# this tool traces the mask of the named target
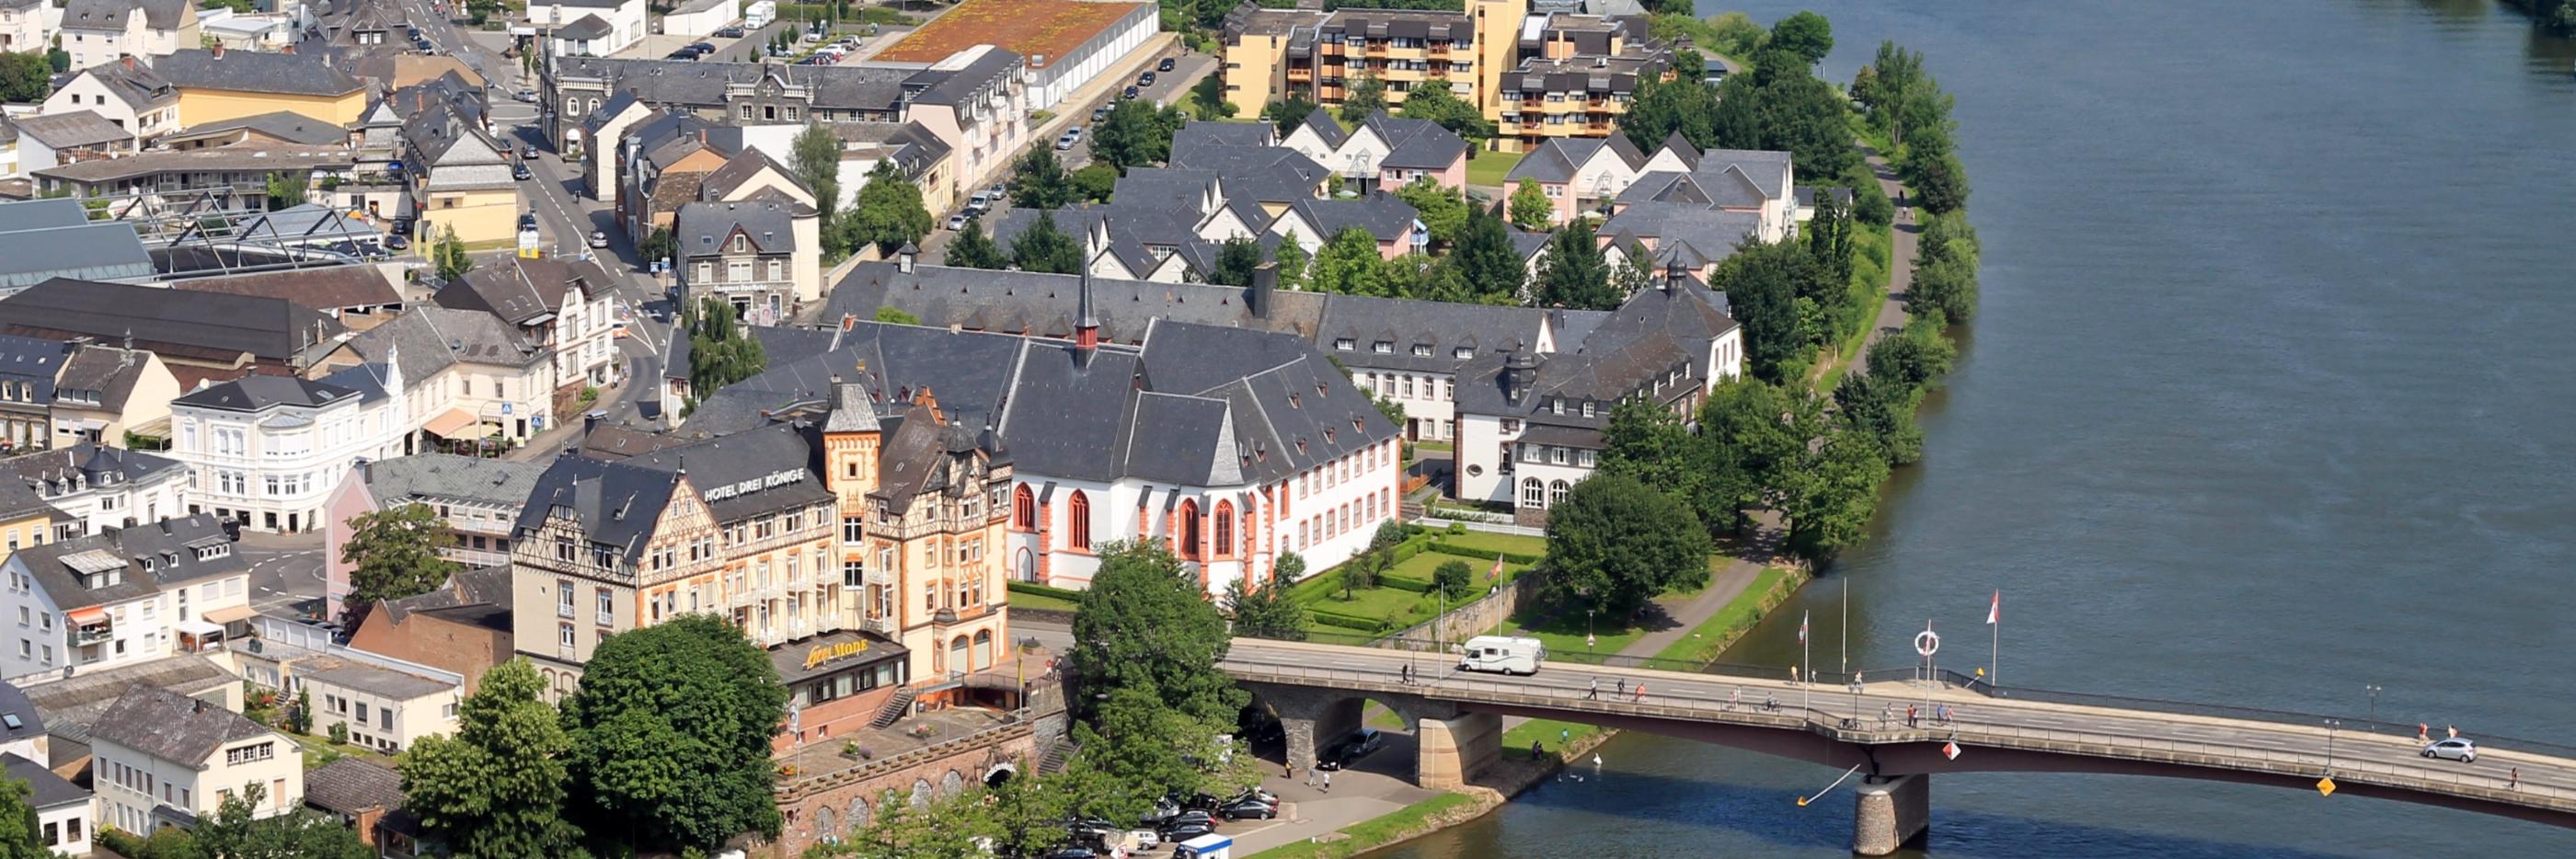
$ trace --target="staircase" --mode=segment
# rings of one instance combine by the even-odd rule
[[[872,728],[881,730],[889,727],[909,715],[916,698],[913,691],[907,689],[899,691],[889,700],[879,714],[871,723]]]
[[[1076,743],[1069,739],[1062,739],[1050,745],[1041,758],[1038,767],[1038,776],[1046,776],[1061,772],[1067,765],[1069,761],[1079,750]]]
[[[1427,511],[1423,504],[1407,498],[1399,503],[1401,520],[1408,522],[1415,522],[1425,517]]]

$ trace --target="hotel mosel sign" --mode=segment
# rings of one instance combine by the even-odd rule
[[[801,482],[807,478],[807,472],[800,468],[781,471],[761,477],[749,479],[731,484],[712,486],[703,491],[702,499],[707,502],[713,502],[784,485]]]
[[[821,665],[861,654],[868,650],[868,642],[864,640],[857,640],[828,644],[817,645],[811,648],[804,659],[804,668],[809,670]]]

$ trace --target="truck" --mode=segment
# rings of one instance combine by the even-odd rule
[[[776,0],[758,0],[745,7],[743,25],[747,29],[760,29],[776,19]]]
[[[1208,834],[1184,842],[1177,846],[1172,855],[1174,859],[1230,859],[1232,842],[1229,837],[1217,834]]]
[[[1496,636],[1479,636],[1468,639],[1462,646],[1459,670],[1522,675],[1534,674],[1543,662],[1546,654],[1544,643],[1536,638]]]

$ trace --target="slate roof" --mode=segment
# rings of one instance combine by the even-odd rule
[[[211,513],[177,517],[124,529],[22,548],[15,555],[56,606],[65,610],[110,604],[148,596],[171,584],[246,572],[249,564],[238,554],[229,552],[219,557],[199,559],[190,547],[216,542],[229,542],[217,518]],[[67,558],[96,551],[125,564],[121,582],[86,589]],[[146,557],[155,559],[155,570],[144,573],[141,562]],[[8,481],[0,486],[23,487],[20,481]]]
[[[797,249],[793,225],[795,215],[792,205],[776,201],[745,201],[741,202],[691,202],[680,206],[676,213],[673,232],[683,259],[727,256],[732,253],[730,238],[738,232],[747,238],[751,253],[762,254],[794,253]]]
[[[315,146],[347,143],[350,134],[346,129],[290,111],[278,111],[250,116],[193,125],[183,131],[163,136],[162,143],[197,139],[241,131],[249,131],[290,143]]]
[[[1692,167],[1692,174],[1701,180],[1704,187],[1717,185],[1717,177],[1729,171],[1740,173],[1746,183],[1765,198],[1777,198],[1791,193],[1793,172],[1790,153],[1778,151],[1711,149],[1700,153]]]
[[[984,92],[996,89],[1023,66],[1023,56],[1012,51],[984,44],[982,50],[964,64],[917,77],[911,83],[922,88],[911,100],[915,103],[945,105],[967,104]]]
[[[25,400],[39,406],[50,404],[54,397],[55,381],[71,350],[70,344],[57,340],[22,336],[0,335],[0,377],[27,383],[33,390]]]
[[[283,376],[251,375],[203,388],[174,398],[173,404],[240,412],[253,412],[279,406],[317,408],[362,395],[362,391],[328,382]]]
[[[959,418],[943,421],[933,405],[915,403],[889,421],[894,427],[878,451],[878,488],[868,496],[897,516],[906,514],[915,498],[933,493],[953,498],[982,491],[982,480],[974,469],[975,453],[984,452],[988,462],[1002,458],[991,435]],[[857,408],[834,407],[833,420],[846,426],[874,418],[873,410],[860,403]]]
[[[368,762],[356,757],[342,757],[323,767],[305,770],[304,803],[323,810],[351,817],[370,811],[390,811],[401,808],[405,800],[401,775],[392,768]]]
[[[728,435],[611,462],[560,456],[541,475],[516,526],[522,536],[542,526],[555,509],[567,510],[582,523],[591,541],[616,546],[630,563],[639,557],[682,474],[702,497],[712,488],[759,482],[782,472],[803,471],[803,479],[707,501],[707,509],[717,522],[731,522],[758,515],[824,503],[833,497],[820,478],[820,453],[804,426],[782,424]]]
[[[67,198],[40,198],[28,200],[0,202],[0,233],[31,229],[81,225],[89,222],[87,211],[78,200]]]
[[[1308,117],[1300,128],[1312,128],[1319,139],[1330,149],[1337,150],[1348,140],[1351,132],[1343,129],[1330,108],[1319,105]]]
[[[364,483],[380,507],[393,507],[408,499],[449,499],[512,506],[525,503],[545,469],[545,464],[434,453],[426,453],[366,463],[360,467]]]
[[[355,166],[355,152],[345,147],[290,147],[253,144],[178,151],[149,150],[132,156],[75,162],[32,171],[34,176],[88,184],[143,179],[159,175],[186,172],[220,172],[261,173],[277,171],[306,171]]]
[[[1292,207],[1301,219],[1318,230],[1319,237],[1328,240],[1348,227],[1359,227],[1381,242],[1393,241],[1404,238],[1411,231],[1418,214],[1412,206],[1394,195],[1381,192],[1355,198],[1336,200],[1300,200]]]
[[[402,377],[414,385],[428,380],[437,373],[460,362],[521,369],[545,361],[554,353],[534,342],[506,322],[487,312],[428,306],[414,308],[351,339],[349,346],[365,361],[381,363],[391,357],[401,364]]]
[[[29,486],[17,481],[0,481],[0,517],[16,519],[54,512],[51,506]]]
[[[1149,210],[1176,211],[1193,215],[1202,214],[1206,201],[1214,197],[1219,177],[1217,171],[1177,168],[1132,167],[1126,175],[1117,179],[1111,198],[1115,205],[1144,207]]]
[[[1737,326],[1726,313],[1724,297],[1691,278],[1681,282],[1638,291],[1575,342],[1560,341],[1556,353],[1535,356],[1538,374],[1530,389],[1516,402],[1506,393],[1503,374],[1507,355],[1483,355],[1459,374],[1457,401],[1461,413],[1521,415],[1532,424],[1574,428],[1585,433],[1595,433],[1608,422],[1608,404],[1652,385],[1654,380],[1678,366],[1692,380],[1710,379],[1707,344]],[[1551,397],[1593,401],[1602,405],[1590,419],[1571,409],[1561,416],[1544,407]],[[1558,440],[1565,444],[1594,443],[1581,433]]]
[[[546,314],[560,313],[570,290],[578,287],[586,294],[611,287],[615,280],[594,261],[553,257],[529,259],[511,255],[501,255],[471,269],[436,292],[432,300],[441,307],[489,312],[514,325],[540,324]]]
[[[238,688],[240,677],[199,654],[183,653],[171,657],[84,671],[74,676],[27,688],[27,695],[47,717],[50,735],[82,743],[90,742],[93,722],[129,688],[141,684],[192,694],[215,694],[226,688]]]
[[[433,613],[505,632],[511,631],[507,620],[511,598],[512,574],[510,565],[505,563],[484,567],[459,570],[437,589],[414,596],[384,601],[379,604],[396,624],[400,624],[412,613]],[[490,624],[495,618],[501,621],[496,625]]]
[[[1265,122],[1246,123],[1192,120],[1174,133],[1170,149],[1170,162],[1177,163],[1204,148],[1262,148],[1275,146],[1279,143],[1275,125]]]
[[[1659,255],[1671,252],[1686,252],[1699,258],[1694,266],[1727,259],[1746,238],[1758,235],[1762,219],[1758,213],[1711,209],[1699,204],[1662,202],[1628,204],[1600,226],[1598,233],[1611,238],[1613,245],[1624,249],[1643,239],[1653,238],[1652,247]]]
[[[812,197],[813,192],[798,179],[793,170],[756,147],[746,147],[731,156],[723,165],[708,173],[701,181],[700,193],[703,200],[716,201],[729,197],[744,184],[763,175],[763,170],[774,170],[779,177]]]
[[[1520,307],[1454,303],[1335,294],[1325,303],[1314,342],[1344,365],[1377,369],[1450,372],[1469,360],[1456,357],[1458,349],[1465,348],[1473,355],[1537,348],[1543,330],[1562,312]],[[1378,354],[1373,347],[1380,341],[1392,344],[1391,352]],[[1338,349],[1338,340],[1352,340],[1352,350]],[[1429,355],[1415,355],[1415,347],[1428,347]]]
[[[0,754],[0,764],[4,764],[9,778],[29,784],[31,788],[30,806],[41,811],[72,805],[86,806],[91,800],[93,793],[68,781],[41,764],[13,753]]]
[[[139,686],[129,689],[100,715],[92,727],[93,738],[113,742],[159,759],[203,769],[206,761],[225,744],[275,735],[271,730],[223,706],[161,689]]]
[[[1284,202],[1315,197],[1330,171],[1304,154],[1283,146],[1243,147],[1206,145],[1185,153],[1176,148],[1168,163],[1171,167],[1210,170],[1221,175],[1227,197],[1231,200],[1251,199],[1267,202]]]
[[[0,723],[0,743],[14,742],[19,740],[44,736],[46,729],[43,717],[24,692],[13,683],[0,682],[0,714],[17,716],[17,725],[13,727]]]
[[[172,281],[170,287],[180,290],[282,299],[303,307],[319,309],[340,309],[399,305],[405,300],[395,284],[375,265],[346,265],[308,268],[274,272]]]
[[[292,661],[290,671],[295,676],[397,700],[409,700],[459,688],[459,684],[332,656],[311,656]]]
[[[615,31],[613,26],[596,14],[588,14],[565,26],[554,29],[551,35],[557,38],[572,40],[596,40],[605,38]]]
[[[24,137],[31,138],[56,151],[131,141],[134,136],[132,132],[117,125],[94,111],[80,110],[60,113],[14,117],[9,120]]]
[[[150,355],[140,350],[127,350],[117,347],[84,344],[76,348],[57,378],[57,390],[95,392],[95,396],[82,398],[95,400],[97,409],[122,411],[149,362]]]
[[[0,460],[0,472],[14,476],[32,486],[65,483],[76,479],[91,486],[107,482],[136,482],[167,475],[184,467],[180,462],[148,453],[84,442],[69,447],[36,452]]]
[[[1366,118],[1365,124],[1388,143],[1388,152],[1378,163],[1379,167],[1434,170],[1445,169],[1466,155],[1467,143],[1456,134],[1435,122],[1421,119],[1398,119],[1380,111]]]
[[[153,66],[141,61],[104,63],[81,72],[101,82],[110,92],[138,112],[174,104],[178,95],[174,85]]]
[[[153,69],[172,84],[184,88],[290,95],[339,96],[364,90],[365,83],[331,65],[322,54],[184,48],[153,60]]]
[[[557,57],[553,76],[559,81],[591,79],[605,81],[608,90],[630,90],[645,104],[715,108],[722,107],[727,84],[756,82],[762,75],[775,75],[790,86],[811,88],[816,109],[892,111],[904,100],[907,82],[919,76],[946,73],[860,65],[792,65],[704,62],[684,60]]]
[[[1064,338],[1073,336],[1075,302],[1080,276],[1012,271],[992,271],[919,265],[908,275],[893,263],[875,262],[856,265],[830,293],[824,318],[871,318],[878,307],[893,306],[915,314],[927,325]],[[1104,340],[1132,344],[1141,342],[1150,323],[1157,318],[1206,324],[1309,331],[1325,296],[1318,293],[1276,291],[1271,294],[1274,306],[1267,318],[1255,317],[1246,304],[1244,287],[1094,278],[1094,307]]]

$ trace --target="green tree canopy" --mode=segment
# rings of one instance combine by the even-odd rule
[[[1540,266],[1534,303],[1540,306],[1590,310],[1616,309],[1624,297],[1610,283],[1610,269],[1601,250],[1590,218],[1576,218],[1561,226],[1550,239],[1549,249]]]
[[[1013,192],[1018,207],[1052,210],[1074,200],[1075,192],[1062,163],[1051,148],[1039,146],[1032,148],[1015,163],[1015,183]]]
[[[1628,110],[1619,120],[1620,130],[1642,151],[1651,153],[1661,148],[1673,134],[1678,133],[1695,145],[1705,146],[1716,139],[1710,120],[1716,111],[1717,90],[1698,77],[1684,76],[1667,82],[1651,76],[1639,76]]]
[[[1794,375],[1805,345],[1810,341],[1797,310],[1796,299],[1826,275],[1802,246],[1788,244],[1749,243],[1720,263],[1711,285],[1728,296],[1731,311],[1743,327],[1747,366],[1754,376],[1776,382]]]
[[[1785,52],[1798,57],[1810,66],[1819,62],[1832,50],[1834,42],[1830,23],[1826,17],[1811,11],[1802,11],[1777,21],[1770,30],[1767,47]]]
[[[1397,189],[1397,196],[1415,208],[1432,241],[1444,246],[1453,244],[1463,231],[1469,218],[1470,209],[1458,191],[1445,187],[1429,176],[1423,176]]]
[[[1700,494],[1693,505],[1713,526],[1721,515],[1738,531],[1746,524],[1748,511],[1777,502],[1786,475],[1805,453],[1807,439],[1800,428],[1813,422],[1818,403],[1780,387],[1753,379],[1738,379],[1717,384],[1699,410]]]
[[[1361,227],[1344,227],[1315,252],[1308,279],[1309,287],[1317,291],[1391,297],[1398,295],[1376,238]]]
[[[1386,88],[1383,81],[1372,71],[1364,70],[1346,91],[1343,103],[1337,109],[1336,115],[1344,125],[1356,125],[1365,120],[1370,116],[1387,108]]]
[[[765,370],[767,358],[761,344],[739,321],[733,308],[719,298],[706,297],[684,318],[684,327],[689,333],[691,352],[689,357],[690,399],[691,404],[725,386]]]
[[[921,324],[919,317],[907,311],[891,306],[881,306],[873,314],[874,321],[885,323],[912,325],[917,325]]]
[[[423,829],[461,856],[559,856],[573,850],[582,834],[564,816],[568,777],[566,757],[572,744],[556,708],[542,699],[543,685],[531,663],[523,656],[494,667],[485,674],[477,691],[462,702],[459,731],[455,737],[431,737],[418,741],[400,767],[408,808],[420,816]]]
[[[988,235],[979,216],[970,217],[966,224],[944,249],[944,264],[954,267],[988,269],[1002,269],[1011,263],[1003,251]]]
[[[564,719],[573,740],[569,768],[591,833],[639,850],[713,849],[740,833],[777,837],[783,820],[771,794],[775,776],[770,743],[784,717],[788,697],[767,654],[724,619],[708,614],[692,614],[608,637],[593,651],[577,690],[564,705]]]
[[[1177,107],[1156,108],[1149,99],[1126,99],[1117,102],[1109,114],[1094,126],[1089,137],[1092,155],[1097,162],[1114,166],[1122,175],[1131,167],[1156,165],[1168,160],[1173,135],[1187,120],[1187,115]]]
[[[1449,259],[1453,260],[1467,289],[1480,300],[1490,297],[1518,298],[1528,282],[1529,275],[1502,219],[1477,210],[1470,213],[1451,249]]]
[[[13,51],[0,54],[0,101],[24,104],[43,102],[52,93],[51,78],[54,71],[45,54],[31,51]]]
[[[845,220],[849,222],[848,237],[854,246],[859,243],[873,243],[883,252],[889,253],[904,244],[917,242],[929,234],[935,224],[918,186],[903,177],[890,160],[882,160],[871,170],[856,196],[853,208]]]
[[[1117,167],[1104,163],[1092,163],[1072,172],[1067,179],[1076,201],[1108,202],[1112,198],[1120,172]]]
[[[1710,115],[1708,140],[1692,139],[1701,147],[1757,149],[1791,152],[1801,176],[1841,176],[1860,160],[1849,125],[1849,101],[1835,87],[1815,78],[1797,53],[1768,48],[1755,59],[1753,72],[1729,76],[1717,89],[1715,109]]]
[[[1406,118],[1430,120],[1459,135],[1473,146],[1493,138],[1497,132],[1495,124],[1484,117],[1480,109],[1458,96],[1446,86],[1426,85],[1407,90],[1407,99],[1400,105],[1401,115]]]
[[[435,245],[432,251],[440,278],[444,280],[455,280],[468,271],[473,264],[452,225],[444,227],[435,240]]]
[[[814,192],[825,234],[830,236],[840,197],[839,181],[843,143],[828,125],[819,122],[808,126],[791,141],[791,168],[797,179]]]
[[[1310,615],[1306,608],[1289,597],[1287,586],[1294,581],[1275,577],[1258,589],[1249,589],[1241,576],[1229,583],[1225,601],[1233,615],[1233,631],[1234,635],[1281,640],[1306,640]],[[1285,568],[1285,557],[1275,569]]]
[[[217,812],[192,830],[195,855],[225,859],[370,859],[377,851],[362,842],[357,833],[331,816],[303,810],[257,819],[253,816],[263,808],[267,787],[254,780],[220,802]]]
[[[1610,617],[1627,617],[1667,589],[1707,580],[1708,535],[1681,501],[1623,475],[1598,473],[1574,485],[1549,511],[1546,589],[1554,605],[1594,607]]]
[[[1317,108],[1317,104],[1303,94],[1291,92],[1278,101],[1272,102],[1264,108],[1263,116],[1273,123],[1282,139],[1295,132]]]
[[[32,789],[30,783],[14,779],[0,779],[0,859],[49,859],[54,855],[41,838],[39,818],[32,804]]]
[[[1080,244],[1057,226],[1051,211],[1042,211],[1037,222],[1020,232],[1011,245],[1011,259],[1013,264],[1024,271],[1063,274],[1076,274],[1086,269],[1088,264]]]
[[[1263,261],[1263,251],[1259,242],[1249,238],[1233,238],[1225,241],[1220,247],[1214,271],[1206,274],[1205,283],[1238,286],[1251,286],[1256,271]]]
[[[410,503],[360,514],[349,521],[354,531],[341,550],[341,563],[354,565],[349,574],[350,591],[345,606],[355,611],[380,600],[398,599],[429,592],[443,585],[461,566],[439,554],[441,549],[455,542],[436,510],[426,504]]]
[[[1083,593],[1073,623],[1075,663],[1088,689],[1131,689],[1153,696],[1160,706],[1209,723],[1231,723],[1247,697],[1215,664],[1228,650],[1224,619],[1204,596],[1196,577],[1185,573],[1180,561],[1161,545],[1121,541],[1102,548],[1091,587]]]
[[[1554,205],[1536,180],[1524,178],[1508,199],[1507,215],[1512,225],[1524,230],[1537,231],[1547,229],[1554,219]]]
[[[1461,599],[1472,590],[1474,570],[1465,560],[1448,560],[1435,568],[1432,581],[1435,591],[1445,595],[1452,600]]]
[[[1813,562],[1821,562],[1862,541],[1874,512],[1877,495],[1890,470],[1877,440],[1863,432],[1844,430],[1828,433],[1796,469],[1790,469],[1780,510],[1788,521],[1787,548],[1792,553]]]
[[[1921,313],[1937,313],[1949,324],[1966,323],[1975,315],[1978,292],[1979,243],[1963,212],[1925,217],[1907,304]]]
[[[1306,287],[1311,266],[1311,255],[1298,244],[1298,238],[1293,228],[1284,234],[1273,252],[1273,259],[1278,269],[1278,288],[1288,290],[1302,289]]]

